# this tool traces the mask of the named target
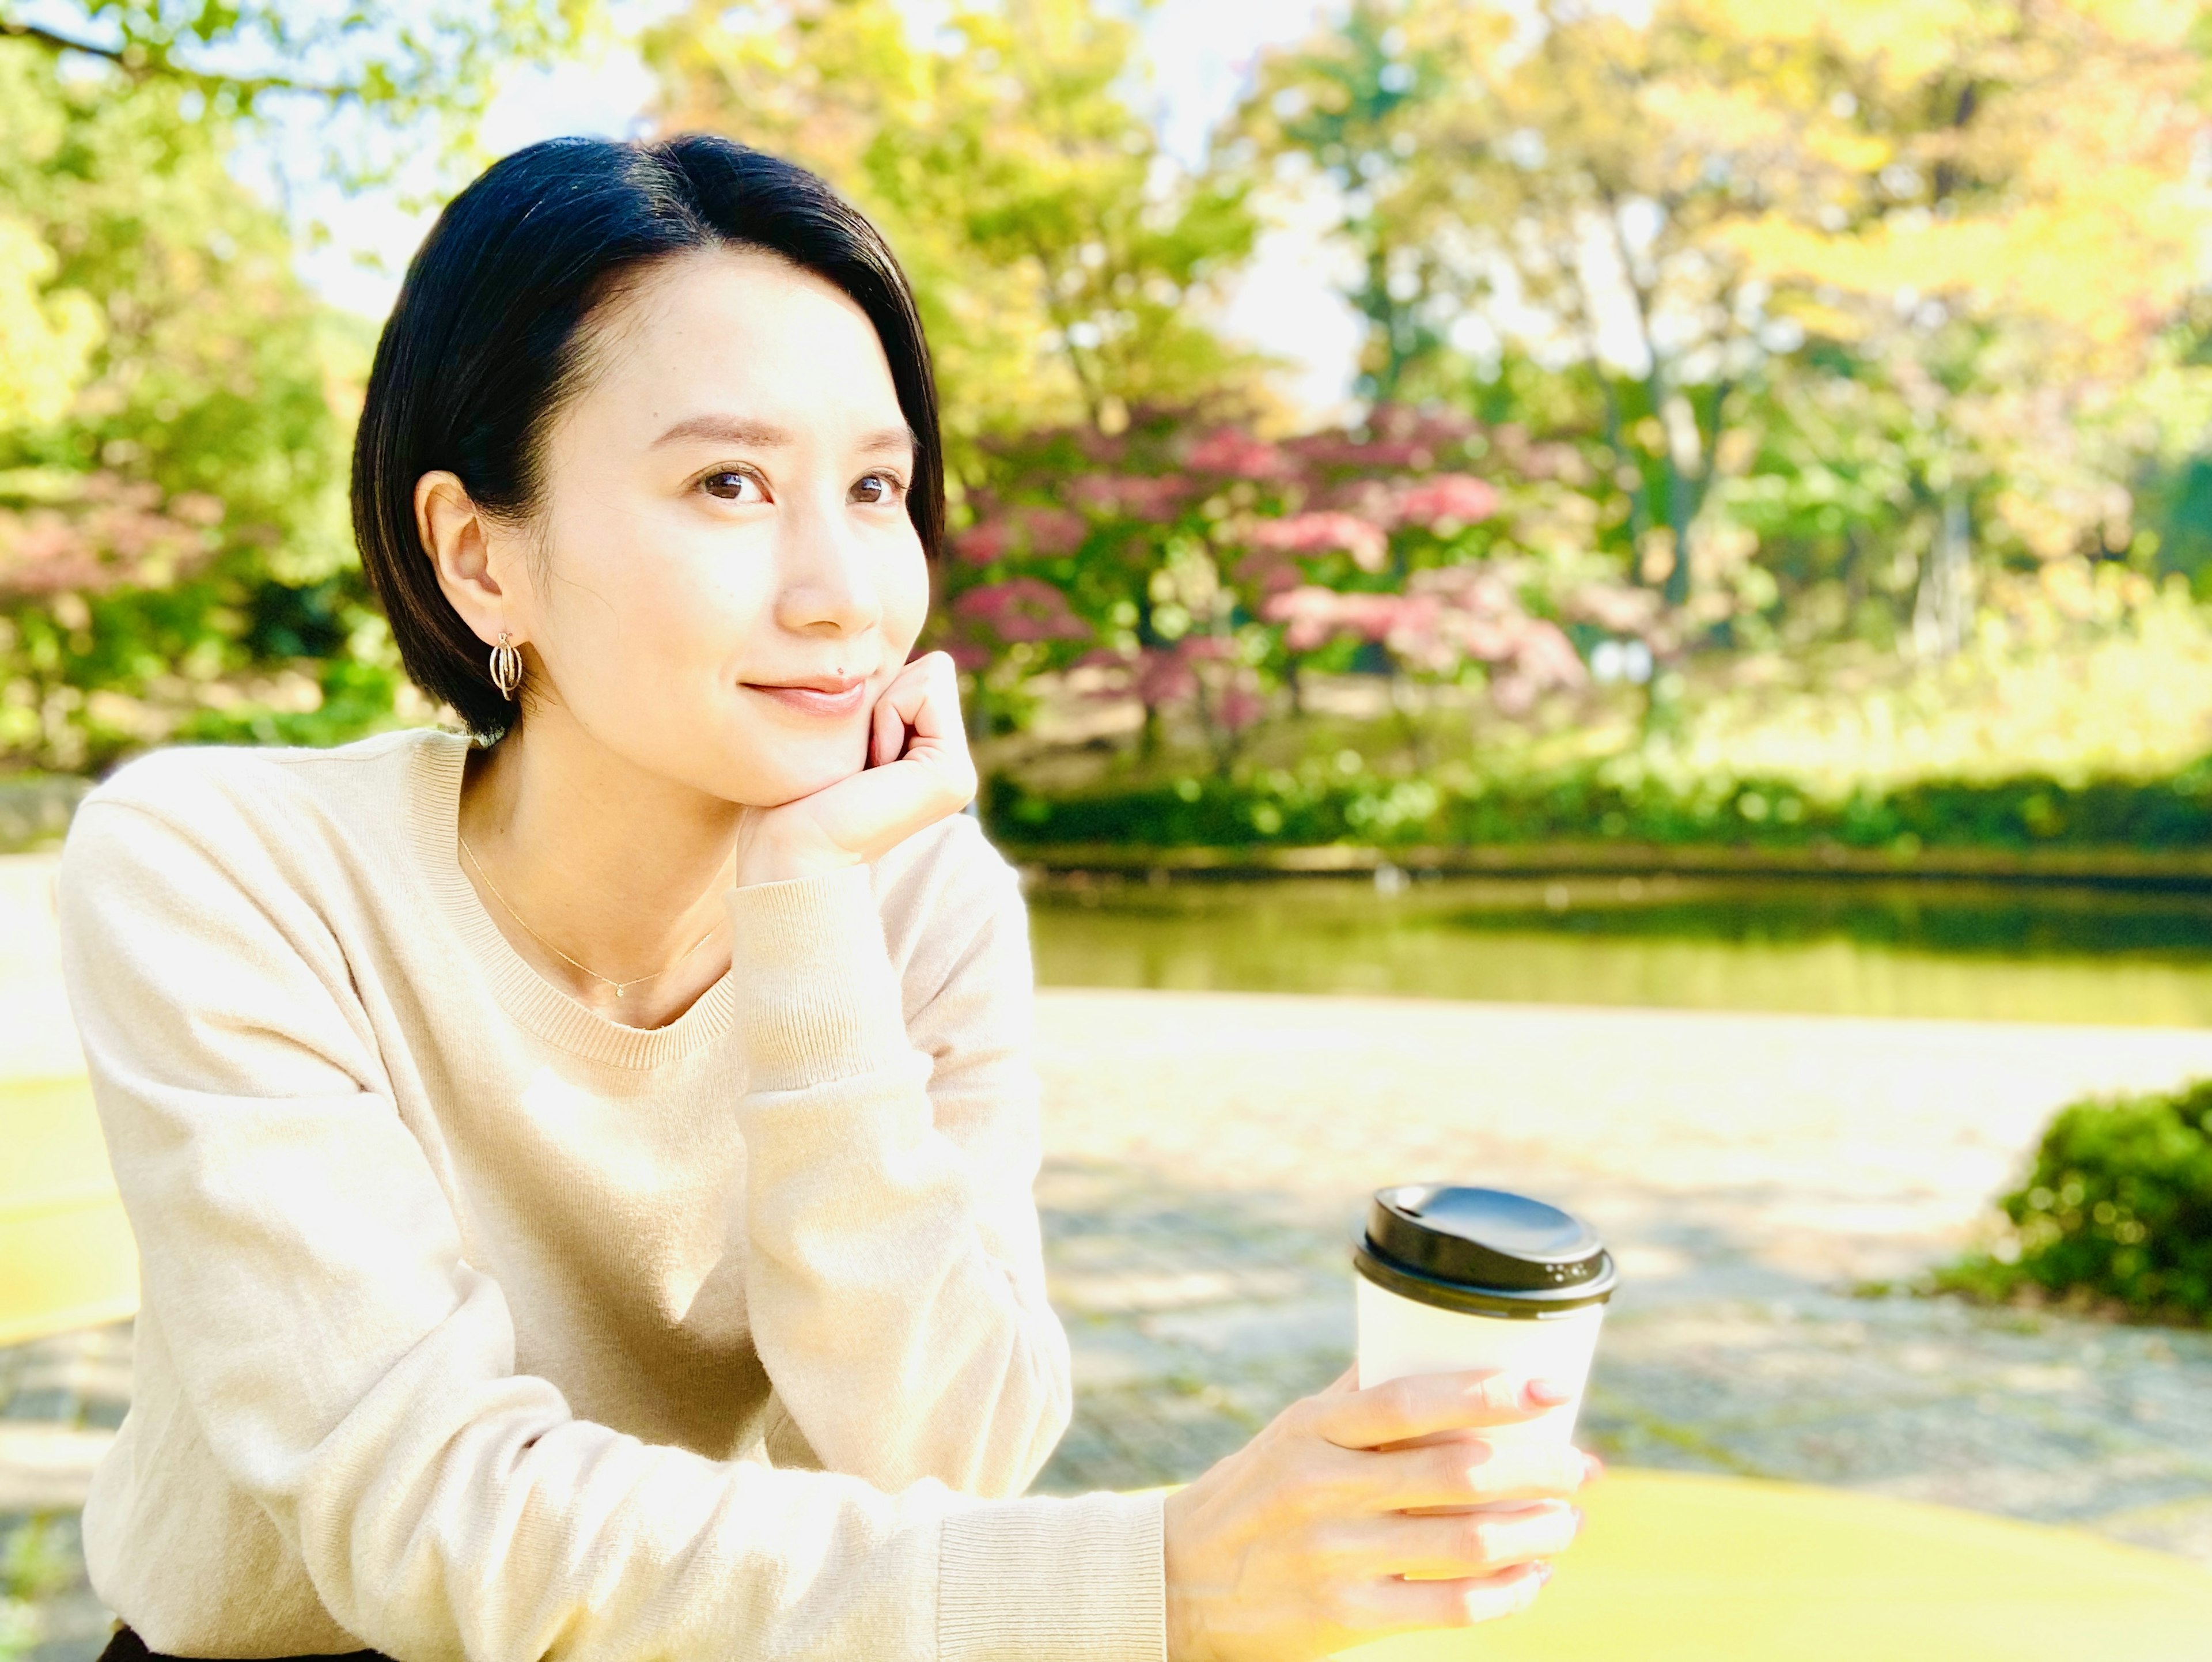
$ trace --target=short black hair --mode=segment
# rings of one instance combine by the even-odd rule
[[[413,492],[425,472],[451,470],[482,508],[507,519],[526,518],[538,504],[544,438],[584,368],[592,314],[653,263],[691,250],[757,248],[823,279],[853,299],[875,327],[917,450],[908,510],[928,557],[940,553],[945,517],[943,458],[932,364],[911,287],[886,241],[866,217],[808,169],[717,136],[684,135],[648,143],[565,137],[531,145],[497,161],[448,204],[413,259],[379,341],[356,439],[350,487],[354,530],[368,581],[385,610],[409,676],[488,741],[509,728],[515,711],[489,676],[486,648],[446,600],[416,527]]]

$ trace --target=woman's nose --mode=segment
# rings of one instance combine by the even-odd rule
[[[777,609],[779,624],[795,633],[859,634],[874,626],[880,619],[881,607],[874,564],[864,539],[840,512],[817,509],[787,517]]]

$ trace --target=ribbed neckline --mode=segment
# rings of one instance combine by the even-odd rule
[[[659,1029],[639,1029],[611,1020],[548,982],[519,954],[488,913],[459,863],[458,815],[459,794],[471,742],[465,735],[426,729],[415,750],[409,775],[408,816],[420,866],[429,890],[480,967],[499,1004],[533,1034],[573,1056],[641,1071],[683,1059],[722,1037],[730,1027],[734,1008],[733,978],[726,971],[677,1020]]]

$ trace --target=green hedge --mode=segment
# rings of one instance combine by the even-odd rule
[[[2173,1093],[2077,1103],[2063,1110],[2047,1129],[2027,1183],[2000,1202],[2013,1227],[2009,1239],[1995,1253],[1975,1256],[1941,1273],[1938,1286],[1984,1297],[2011,1298],[2027,1289],[2053,1299],[2120,1306],[2134,1315],[2212,1325],[2212,1081]]]
[[[2212,757],[2162,781],[2100,780],[2071,786],[2047,778],[1923,783],[1887,793],[1863,791],[1839,801],[1820,801],[1789,781],[1750,778],[1680,791],[1652,780],[1626,787],[1593,771],[1463,783],[1345,774],[1331,767],[1254,772],[1234,778],[1190,777],[1136,787],[1044,794],[1004,774],[988,782],[982,810],[995,834],[1011,843],[1255,847],[1352,843],[1382,847],[1527,844],[1563,840],[1800,847],[1831,843],[1854,848],[1966,847],[2012,849],[2087,847],[2167,849],[2212,847]]]

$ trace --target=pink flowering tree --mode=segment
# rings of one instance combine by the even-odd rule
[[[1243,426],[1176,412],[1139,412],[1122,435],[1067,429],[1030,435],[990,451],[988,478],[968,490],[944,576],[939,637],[973,678],[973,695],[987,724],[1019,721],[1025,688],[1038,674],[1060,673],[1097,697],[1136,701],[1147,749],[1156,741],[1163,712],[1187,711],[1225,771],[1250,730],[1273,709],[1298,709],[1305,671],[1368,672],[1407,679],[1482,681],[1500,712],[1526,715],[1547,693],[1582,687],[1589,671],[1571,635],[1589,626],[1531,577],[1532,562],[1515,542],[1514,499],[1565,464],[1507,429],[1486,429],[1458,413],[1382,408],[1360,427],[1271,441]]]
[[[142,481],[125,481],[108,472],[88,475],[75,498],[53,504],[0,508],[0,606],[19,600],[48,601],[61,594],[98,595],[120,588],[171,584],[204,564],[222,546],[215,531],[225,517],[223,504],[210,495],[185,492],[166,499],[158,486]]]

